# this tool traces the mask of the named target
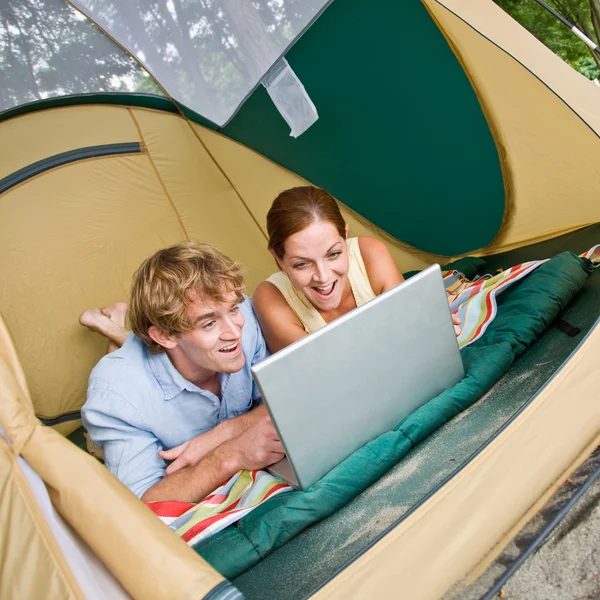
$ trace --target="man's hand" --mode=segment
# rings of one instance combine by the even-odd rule
[[[242,433],[213,449],[195,464],[178,470],[174,473],[167,475],[143,494],[142,500],[146,502],[175,500],[194,503],[198,502],[241,469],[255,470],[264,468],[284,458],[284,450],[279,440],[275,429],[268,415],[259,413],[259,418],[254,417],[251,425],[245,428]]]
[[[265,414],[254,424],[247,428],[239,435],[232,439],[216,451],[222,450],[231,454],[232,459],[237,471],[242,469],[253,470],[261,469],[273,464],[284,458],[285,452],[274,426],[269,416]]]
[[[264,406],[260,406],[241,416],[225,421],[209,431],[199,435],[192,439],[172,449],[158,452],[159,456],[167,461],[174,461],[166,468],[165,477],[183,468],[194,465],[214,449],[236,436],[268,414]]]
[[[201,434],[186,442],[169,450],[158,451],[160,457],[167,461],[174,461],[166,468],[165,475],[170,475],[178,470],[195,464],[221,443],[223,442],[218,435],[215,435],[215,428],[211,431]]]

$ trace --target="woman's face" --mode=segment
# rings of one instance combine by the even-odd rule
[[[284,259],[277,259],[281,268],[289,277],[296,288],[303,293],[318,310],[325,312],[336,309],[340,304],[348,279],[348,271],[349,265],[346,239],[340,236],[335,226],[327,221],[316,221],[303,230],[287,238],[284,244]]]

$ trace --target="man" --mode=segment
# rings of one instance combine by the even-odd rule
[[[126,304],[118,303],[106,309],[87,311],[80,318],[81,323],[106,335],[116,349],[105,356],[92,371],[82,418],[92,440],[103,448],[106,466],[143,501],[173,500],[198,502],[241,469],[259,469],[282,459],[283,449],[264,407],[255,408],[260,399],[249,369],[267,355],[267,349],[249,300],[243,296],[244,282],[240,267],[207,243],[184,242],[158,252],[145,261],[134,275],[130,314],[132,333],[123,328]],[[188,440],[192,440],[181,457],[167,470],[165,461],[178,456]]]

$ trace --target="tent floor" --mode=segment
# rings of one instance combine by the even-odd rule
[[[335,514],[306,530],[252,568],[235,579],[234,583],[248,600],[261,599],[294,600],[307,597],[363,552],[408,511],[470,459],[474,453],[528,401],[564,362],[594,324],[600,312],[600,269],[594,272],[584,287],[560,317],[582,330],[574,338],[552,326],[536,343],[481,400],[446,424],[416,448],[376,483]],[[600,242],[600,224],[558,238],[487,258],[489,271],[538,258],[545,258],[566,250],[580,253]]]

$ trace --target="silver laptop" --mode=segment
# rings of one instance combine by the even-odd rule
[[[271,356],[251,369],[286,452],[286,458],[269,469],[297,488],[307,489],[365,443],[392,429],[409,414],[463,378],[464,372],[439,266],[435,265]]]

